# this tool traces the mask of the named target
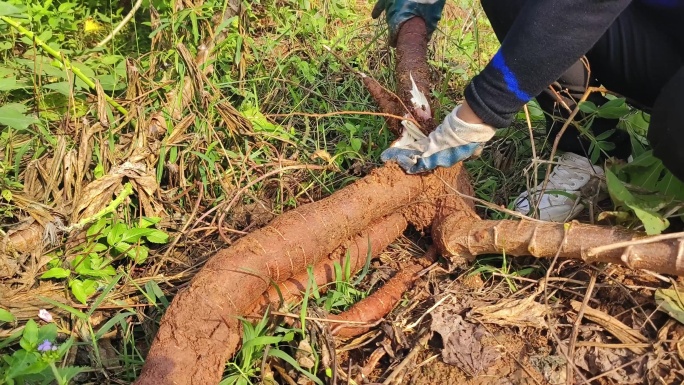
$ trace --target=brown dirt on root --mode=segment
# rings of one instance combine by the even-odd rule
[[[390,164],[323,200],[303,206],[282,215],[266,226],[237,241],[232,247],[219,251],[193,279],[187,290],[179,293],[165,314],[137,384],[159,384],[162,378],[167,383],[199,384],[218,383],[225,363],[238,346],[241,332],[236,316],[244,314],[258,297],[269,288],[271,280],[279,283],[291,278],[330,254],[341,244],[370,226],[374,220],[397,211],[423,196],[422,192],[429,188],[431,196],[443,196],[446,192],[443,181],[436,175],[408,176],[396,165]],[[461,171],[460,167],[444,174],[445,180],[455,180]],[[429,226],[428,215],[419,218],[425,226]]]
[[[340,247],[331,254],[328,259],[316,265],[313,270],[313,278],[319,287],[335,280],[334,266],[335,262],[343,266],[349,257],[350,268],[353,274],[357,272],[365,265],[368,255],[375,256],[384,250],[389,244],[403,233],[407,226],[407,222],[401,214],[394,214],[376,222],[367,230],[353,238],[350,242]],[[310,279],[308,271],[304,271],[281,283],[277,289],[271,286],[265,294],[257,301],[251,312],[260,313],[269,305],[277,307],[280,302],[289,303],[301,297],[307,286]]]
[[[400,85],[398,95],[403,101],[409,101],[412,99],[411,92],[411,77],[420,91],[426,96],[430,96],[431,85],[430,68],[427,62],[427,30],[423,20],[416,17],[405,22],[400,29],[396,47],[397,63],[396,69],[397,79],[397,83]],[[412,111],[413,115],[420,124],[424,132],[427,133],[436,126],[432,114],[427,117],[423,111]]]

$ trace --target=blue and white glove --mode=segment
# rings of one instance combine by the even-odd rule
[[[441,18],[442,11],[446,0],[378,0],[373,9],[372,16],[376,20],[384,11],[386,14],[386,18],[389,29],[390,45],[395,47],[396,43],[397,34],[402,24],[406,21],[417,16],[421,17],[425,20],[427,28],[428,36],[431,36]]]
[[[465,122],[456,115],[460,105],[444,118],[443,123],[439,126],[427,137],[418,130],[411,128],[412,124],[405,124],[405,130],[401,138],[393,143],[391,147],[387,149],[381,154],[381,158],[384,162],[395,161],[409,174],[423,173],[439,167],[449,167],[463,160],[479,155],[483,144],[491,139],[495,133],[495,128],[486,124],[474,124]]]

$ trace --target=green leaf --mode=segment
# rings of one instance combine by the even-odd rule
[[[351,137],[350,142],[352,148],[355,152],[359,152],[361,148],[362,144],[362,140],[358,138],[352,138]]]
[[[56,340],[58,331],[57,325],[54,323],[49,323],[39,328],[38,333],[38,341],[41,342],[45,340],[54,341]]]
[[[94,224],[89,227],[86,233],[88,237],[90,237],[97,236],[99,239],[102,235],[101,233],[107,223],[108,219],[109,218],[103,217],[102,217]]]
[[[661,234],[663,230],[669,227],[669,221],[657,213],[656,213],[641,209],[641,208],[635,205],[629,205],[632,210],[633,210],[644,226],[647,235],[654,235]]]
[[[70,276],[71,272],[70,270],[59,267],[55,267],[50,269],[43,274],[42,274],[40,278],[42,279],[55,278],[66,278]]]
[[[4,1],[0,1],[0,16],[6,16],[21,15],[22,13],[22,9],[24,8],[19,8],[9,3]]]
[[[132,245],[125,242],[118,242],[114,247],[119,253],[125,253],[129,257],[137,264],[141,264],[145,262],[148,256],[149,249],[147,247],[140,245]]]
[[[150,242],[158,244],[163,244],[168,242],[169,236],[168,234],[160,230],[154,229],[153,230],[153,231],[147,235],[146,234],[146,239]]]
[[[597,113],[598,117],[613,119],[621,118],[628,114],[631,110],[627,106],[624,98],[618,98],[609,101],[604,104],[598,108]]]
[[[611,171],[611,170],[605,169],[608,190],[612,199],[617,206],[624,206],[632,210],[642,223],[648,235],[660,234],[665,229],[669,226],[669,221],[656,211],[662,203],[662,198],[655,196],[636,196],[629,191],[618,177]]]
[[[127,84],[124,78],[120,76],[113,74],[107,74],[103,75],[99,75],[95,77],[100,83],[103,89],[109,91],[116,91],[121,90],[126,88]]]
[[[125,224],[121,223],[117,223],[113,224],[107,236],[107,243],[111,246],[115,246],[121,239],[123,232],[127,230],[127,226]]]
[[[27,351],[31,351],[35,350],[38,345],[39,331],[38,326],[33,319],[29,319],[25,325],[20,342],[20,346]]]
[[[593,113],[597,111],[598,109],[596,105],[593,102],[589,101],[585,101],[579,104],[579,110],[585,113]]]
[[[67,384],[77,375],[89,369],[85,367],[67,366],[68,367],[58,367],[57,370],[64,383]]]
[[[154,229],[144,228],[134,228],[130,229],[126,229],[121,235],[119,242],[133,243],[137,242],[144,236],[145,236],[155,230]]]
[[[13,197],[12,191],[4,189],[0,194],[0,196],[8,202],[11,202]]]
[[[138,227],[141,228],[147,228],[152,226],[160,222],[162,218],[158,217],[141,217],[139,221]]]
[[[70,96],[72,92],[72,88],[70,83],[66,81],[61,81],[63,82],[57,82],[43,85],[42,89],[43,88],[46,89],[53,90],[65,96]]]
[[[98,286],[97,282],[93,280],[87,279],[83,281],[76,279],[70,282],[71,291],[74,296],[78,301],[85,305],[89,297],[96,292]]]
[[[33,116],[26,115],[27,108],[25,105],[18,103],[8,103],[0,107],[0,124],[2,124],[18,130],[26,130],[28,126],[40,122],[37,118]]]
[[[684,324],[684,293],[671,289],[657,289],[655,293],[655,300],[659,310],[666,312],[673,318],[683,324]]]
[[[14,322],[16,318],[7,310],[0,308],[0,322]]]
[[[20,376],[24,375],[26,370],[38,361],[40,355],[35,352],[30,352],[26,350],[17,350],[11,357],[11,363],[5,374],[5,378],[12,379],[16,378]]]
[[[0,78],[0,91],[11,91],[19,89],[27,88],[26,84],[22,82],[18,82],[16,78],[12,77],[10,78]]]

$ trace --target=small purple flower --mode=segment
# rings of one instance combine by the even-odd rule
[[[38,315],[40,319],[48,323],[53,322],[53,317],[48,311],[44,309],[40,309]]]
[[[46,352],[51,350],[55,350],[56,346],[54,346],[49,340],[45,340],[37,347],[38,351],[42,352]]]

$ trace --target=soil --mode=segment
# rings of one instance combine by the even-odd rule
[[[530,357],[534,356],[533,345],[528,338],[533,337],[546,341],[538,332],[533,336],[523,336],[512,334],[507,334],[503,331],[498,334],[483,340],[483,345],[492,347],[498,350],[501,354],[495,365],[489,368],[486,372],[473,375],[466,373],[458,367],[444,363],[440,357],[430,360],[426,365],[419,364],[441,353],[436,349],[430,349],[419,356],[417,367],[407,374],[408,383],[416,385],[425,385],[453,383],[467,385],[506,385],[510,384],[515,385],[542,384],[547,383],[541,375],[530,362]]]

